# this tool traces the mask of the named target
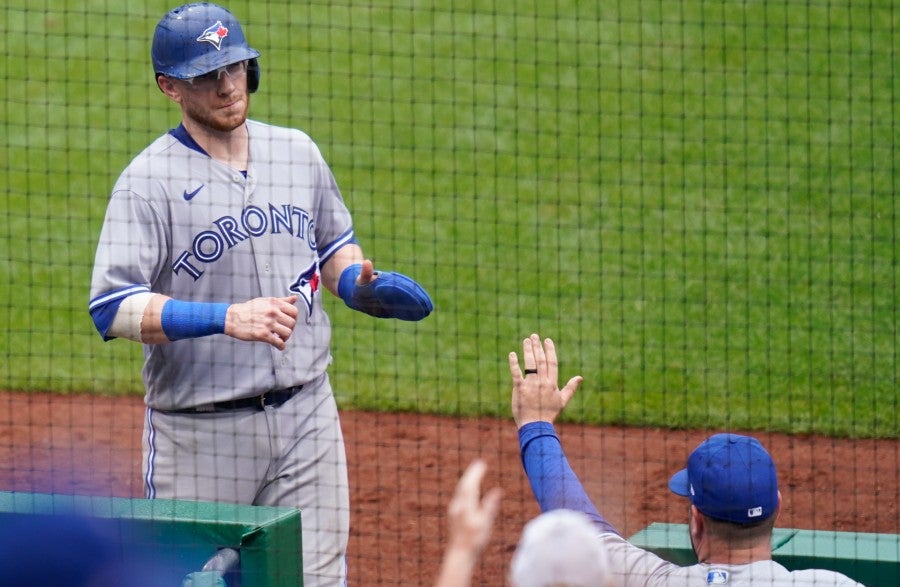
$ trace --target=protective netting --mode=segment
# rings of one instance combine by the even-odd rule
[[[724,430],[753,433],[771,448],[788,502],[780,526],[900,534],[897,365],[898,243],[898,9],[893,1],[646,1],[235,2],[228,5],[259,57],[259,90],[250,97],[250,120],[304,131],[314,143],[297,162],[298,140],[273,133],[233,170],[247,200],[235,204],[210,187],[220,165],[171,152],[149,162],[134,197],[121,206],[102,258],[113,277],[92,288],[110,196],[122,172],[145,148],[181,122],[181,109],[155,83],[149,50],[157,23],[174,3],[8,1],[0,11],[3,93],[1,274],[0,399],[0,491],[83,494],[141,499],[147,496],[149,430],[144,412],[143,346],[127,340],[102,341],[92,308],[132,286],[190,301],[237,303],[258,296],[296,296],[306,352],[286,355],[264,342],[244,342],[219,334],[177,348],[147,372],[150,405],[162,412],[233,400],[233,387],[244,395],[316,381],[326,366],[343,429],[349,473],[349,516],[351,584],[428,584],[433,581],[447,534],[445,510],[458,475],[475,455],[489,460],[489,481],[505,488],[504,509],[478,571],[484,584],[501,584],[522,524],[537,511],[518,461],[507,358],[532,331],[556,341],[562,382],[581,374],[585,381],[562,415],[563,445],[601,511],[628,536],[654,521],[685,522],[683,505],[665,485],[703,436]],[[429,292],[435,311],[419,323],[376,318],[349,309],[335,294],[334,266],[348,228],[375,269],[408,275]],[[276,435],[256,421],[193,430],[202,463],[242,462],[246,437],[265,443]],[[263,483],[265,466],[204,492],[193,460],[168,470],[174,488],[192,479],[185,497],[242,501],[240,483]],[[331,171],[347,210],[327,199],[303,205],[327,191]],[[267,277],[285,263],[294,271],[281,290]],[[167,209],[153,199],[167,189],[178,202]],[[339,459],[321,455],[330,470],[343,470]],[[199,150],[167,135],[195,158]]]

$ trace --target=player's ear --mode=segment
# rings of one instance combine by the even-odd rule
[[[177,86],[174,80],[162,74],[158,74],[156,78],[157,85],[161,91],[174,101],[180,102],[180,90]]]

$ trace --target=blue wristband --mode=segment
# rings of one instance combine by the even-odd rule
[[[226,316],[230,304],[224,303],[189,302],[170,299],[164,305],[161,315],[161,323],[163,331],[170,340],[174,341],[189,338],[196,338],[215,334],[224,333]]]
[[[356,282],[361,272],[362,265],[358,263],[347,266],[343,271],[339,279],[338,288],[338,294],[348,307],[356,309],[353,298],[357,286]]]

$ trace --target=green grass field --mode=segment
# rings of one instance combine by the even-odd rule
[[[566,414],[573,421],[668,427],[755,429],[861,437],[898,437],[898,176],[900,15],[890,0],[733,3],[724,1],[528,2],[374,0],[365,2],[230,2],[252,44],[262,52],[263,77],[250,114],[257,119],[304,129],[319,143],[354,214],[357,237],[378,266],[414,275],[432,293],[437,310],[427,321],[413,324],[374,320],[328,300],[335,331],[333,376],[341,407],[471,415],[508,415],[507,355],[533,330],[557,340],[564,378],[581,373],[587,381]],[[154,86],[148,53],[153,26],[171,5],[160,1],[9,2],[2,11],[4,101],[0,163],[3,171],[0,284],[2,321],[0,386],[11,389],[140,393],[140,348],[127,342],[101,343],[86,310],[93,252],[110,188],[123,167],[146,144],[179,121],[177,111]]]

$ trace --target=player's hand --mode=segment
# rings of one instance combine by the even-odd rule
[[[581,376],[572,377],[561,390],[558,386],[558,361],[553,341],[547,337],[542,345],[540,338],[536,333],[523,341],[524,376],[516,352],[509,353],[509,366],[513,384],[512,395],[512,412],[518,429],[528,423],[540,421],[553,423],[571,399],[583,380]]]
[[[277,297],[262,297],[252,299],[246,302],[233,304],[229,307],[226,317],[225,334],[240,340],[247,341],[265,342],[279,349],[284,350],[296,324],[299,312],[296,306],[297,296]]]
[[[376,272],[371,261],[365,259],[343,267],[337,282],[336,293],[350,308],[378,318],[394,318],[407,321],[419,321],[428,316],[434,308],[432,301],[423,287],[407,276],[397,272],[383,271]]]
[[[361,266],[361,271],[355,283],[359,286],[364,286],[374,281],[378,276],[374,270],[374,263],[370,260],[367,259],[362,261]]]

